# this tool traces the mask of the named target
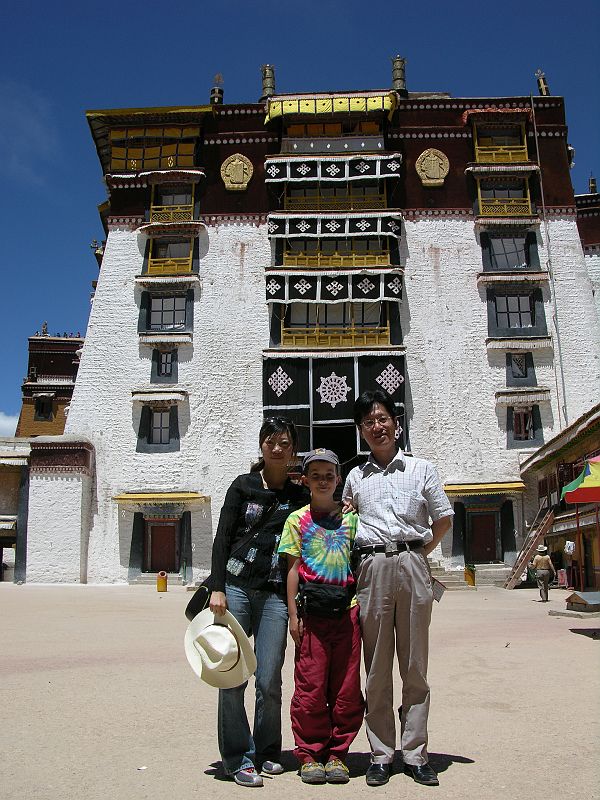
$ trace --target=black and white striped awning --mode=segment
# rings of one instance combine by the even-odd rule
[[[401,233],[401,224],[402,218],[400,212],[375,212],[336,214],[305,214],[276,212],[269,214],[267,226],[269,235],[273,238],[299,238],[361,236],[390,236],[399,237]]]
[[[266,279],[266,300],[270,303],[330,303],[351,302],[398,301],[402,300],[403,281],[401,272],[397,270],[388,272],[343,274],[277,273],[270,272]]]
[[[402,157],[398,152],[386,155],[348,155],[316,157],[312,156],[283,158],[279,157],[269,158],[265,163],[265,182],[270,182],[349,181],[400,177]]]

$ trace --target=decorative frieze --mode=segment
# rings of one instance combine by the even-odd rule
[[[268,231],[271,238],[300,238],[358,236],[400,236],[402,217],[398,212],[389,213],[381,212],[366,212],[362,214],[352,213],[342,215],[338,214],[293,214],[273,213],[268,215]]]
[[[90,476],[92,472],[94,449],[91,443],[83,440],[61,441],[61,437],[55,437],[51,440],[44,437],[38,437],[32,440],[29,461],[31,473],[71,473],[84,474]]]
[[[268,273],[266,280],[266,299],[268,303],[322,303],[392,301],[400,301],[402,297],[403,283],[402,272],[398,270],[372,273],[360,272],[336,274],[310,273]]]
[[[318,181],[322,182],[349,181],[400,177],[402,157],[398,152],[387,155],[363,155],[319,157],[312,156],[283,158],[277,157],[269,158],[265,163],[265,183]]]

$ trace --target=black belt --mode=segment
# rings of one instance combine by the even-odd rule
[[[386,544],[370,545],[356,548],[359,555],[380,553],[391,554],[418,549],[423,547],[424,544],[422,540],[411,540],[407,541],[393,541]]]

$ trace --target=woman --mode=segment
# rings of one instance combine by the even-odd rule
[[[554,566],[547,552],[548,548],[540,543],[536,550],[536,554],[532,562],[532,567],[535,571],[537,583],[539,590],[542,603],[548,601],[548,588],[551,573],[554,579],[556,574]]]
[[[281,676],[286,644],[288,619],[285,590],[285,563],[282,570],[277,550],[283,526],[289,514],[306,504],[305,490],[288,479],[288,468],[297,451],[297,432],[292,422],[279,418],[267,418],[258,433],[261,457],[250,473],[237,476],[227,492],[213,546],[211,575],[216,586],[210,597],[210,610],[219,616],[227,609],[236,617],[247,634],[253,634],[257,665],[255,680],[256,694],[253,733],[251,734],[244,703],[245,685],[219,691],[218,718],[219,747],[225,772],[241,786],[262,786],[260,771],[273,775],[283,772],[280,761],[281,747]]]

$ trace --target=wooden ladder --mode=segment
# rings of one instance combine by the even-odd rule
[[[540,541],[544,538],[553,525],[554,519],[554,513],[550,508],[543,517],[540,523],[536,525],[538,519],[544,509],[543,505],[538,512],[527,537],[518,555],[508,579],[505,584],[505,589],[513,589],[520,579],[520,575],[527,566]]]

